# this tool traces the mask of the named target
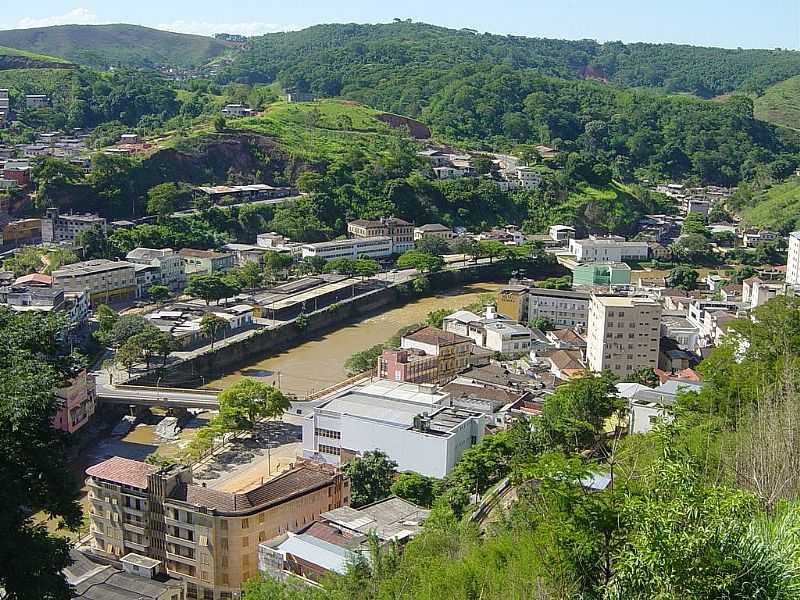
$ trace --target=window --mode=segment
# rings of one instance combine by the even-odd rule
[[[338,456],[340,456],[341,452],[341,448],[320,444],[318,446],[318,451],[322,453]]]
[[[242,547],[248,547],[249,545],[249,536],[246,536],[242,537]]]
[[[260,523],[264,523],[265,521],[265,514],[264,512],[260,512],[258,516],[258,522]]]
[[[249,527],[249,519],[245,518],[241,520],[241,528],[244,529],[248,529]]]

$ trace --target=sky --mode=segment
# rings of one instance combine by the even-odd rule
[[[186,33],[209,35],[220,31],[250,35],[298,29],[319,23],[342,22],[388,22],[395,18],[410,19],[453,28],[465,27],[485,32],[555,38],[687,43],[734,48],[800,48],[800,0],[494,0],[461,0],[450,2],[437,2],[430,0],[404,0],[396,3],[371,0],[235,0],[228,2],[205,0],[98,0],[17,2],[4,0],[0,16],[0,29],[25,28],[64,24],[131,23]]]

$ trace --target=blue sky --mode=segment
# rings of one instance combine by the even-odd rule
[[[373,0],[235,0],[224,2],[208,0],[95,0],[18,2],[6,0],[0,14],[0,28],[32,27],[68,23],[132,23],[191,33],[210,34],[219,31],[249,34],[295,29],[318,23],[335,22],[385,22],[395,18],[407,18],[455,28],[466,27],[488,32],[559,38],[688,43],[729,47],[800,48],[800,2],[796,0],[581,0],[460,0],[449,2],[406,0],[392,3]]]

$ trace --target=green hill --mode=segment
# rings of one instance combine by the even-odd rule
[[[456,30],[425,24],[404,21],[384,24],[332,24],[315,26],[299,31],[269,34],[251,39],[244,51],[237,56],[228,74],[233,79],[265,82],[276,79],[327,96],[342,94],[383,108],[390,101],[392,111],[413,115],[418,114],[419,98],[426,99],[452,80],[452,69],[467,68],[480,63],[487,65],[507,65],[518,71],[531,70],[541,74],[566,78],[593,78],[626,87],[658,88],[672,93],[687,92],[705,98],[740,90],[755,91],[800,73],[800,53],[781,50],[737,50],[683,45],[609,42],[601,44],[593,40],[557,40],[506,35],[480,34],[471,30]],[[402,81],[407,90],[400,94],[387,93],[380,103],[375,101],[386,79]]]
[[[800,177],[792,177],[782,183],[775,185],[760,193],[753,199],[751,208],[745,210],[742,215],[743,221],[748,224],[778,230],[786,233],[800,228]]]
[[[174,33],[133,25],[68,25],[39,28],[0,31],[0,45],[36,53],[57,56],[79,64],[101,68],[116,66],[146,67],[157,65],[167,65],[181,67],[190,67],[204,64],[220,56],[230,48],[225,43],[209,37]]]
[[[754,112],[756,117],[774,124],[800,131],[800,75],[775,84],[766,89],[764,93],[754,99]]]

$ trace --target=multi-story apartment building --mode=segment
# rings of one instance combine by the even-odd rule
[[[360,219],[348,223],[348,234],[353,237],[360,238],[368,238],[382,236],[391,238],[393,253],[400,254],[414,247],[414,224],[399,218],[393,217],[384,217],[378,220],[368,220]]]
[[[185,248],[180,250],[178,254],[182,258],[184,265],[184,270],[186,275],[201,274],[205,275],[225,272],[235,266],[235,256],[231,253],[224,253],[207,250],[200,250]]]
[[[88,291],[91,304],[116,302],[135,298],[137,289],[134,263],[97,259],[64,266],[52,272],[54,285],[62,287],[66,292],[75,292]]]
[[[3,226],[2,231],[2,239],[0,242],[5,247],[15,247],[27,244],[34,244],[40,242],[42,237],[42,224],[41,219],[23,219],[11,222]]]
[[[458,373],[468,367],[470,356],[473,346],[473,341],[469,338],[431,326],[426,326],[408,333],[401,338],[401,348],[418,350],[430,356],[436,356],[438,361],[439,379],[444,380],[452,379]]]
[[[158,279],[160,283],[174,290],[182,289],[186,281],[184,260],[180,255],[170,248],[163,249],[141,248],[137,248],[126,254],[126,260],[132,263],[148,266],[152,266],[158,268]]]
[[[586,327],[588,320],[590,293],[571,290],[559,290],[539,288],[531,288],[528,292],[527,307],[528,311],[527,318],[529,324],[539,319],[546,319],[556,326],[572,328],[577,327]]]
[[[786,283],[792,286],[796,286],[800,285],[800,230],[790,233],[788,240],[788,258],[786,274]]]
[[[191,469],[180,466],[162,468],[118,456],[87,469],[87,485],[89,492],[91,545],[96,553],[118,558],[133,552],[160,561],[159,569],[186,582],[187,600],[231,600],[238,596],[242,583],[258,573],[258,544],[288,531],[296,531],[326,512],[349,504],[349,482],[331,466],[301,460],[294,468],[246,492],[240,493],[224,492],[193,483]]]
[[[377,236],[373,237],[361,237],[349,239],[307,244],[302,245],[302,258],[318,256],[330,260],[341,258],[357,258],[361,256],[372,258],[379,258],[389,256],[396,252],[391,238],[387,236]]]
[[[60,214],[59,208],[49,208],[41,222],[41,235],[44,242],[54,243],[65,242],[74,243],[78,235],[83,232],[98,227],[105,231],[107,227],[106,219],[94,214]]]
[[[0,127],[8,123],[11,117],[10,106],[9,89],[0,89]]]
[[[598,372],[607,370],[620,377],[630,376],[641,368],[657,368],[659,350],[661,306],[658,302],[650,298],[593,295],[590,302],[587,335],[587,362],[592,371]]]
[[[89,422],[95,411],[96,389],[94,378],[84,369],[71,378],[65,386],[56,389],[55,393],[59,406],[53,421],[53,427],[71,434],[77,431]]]

